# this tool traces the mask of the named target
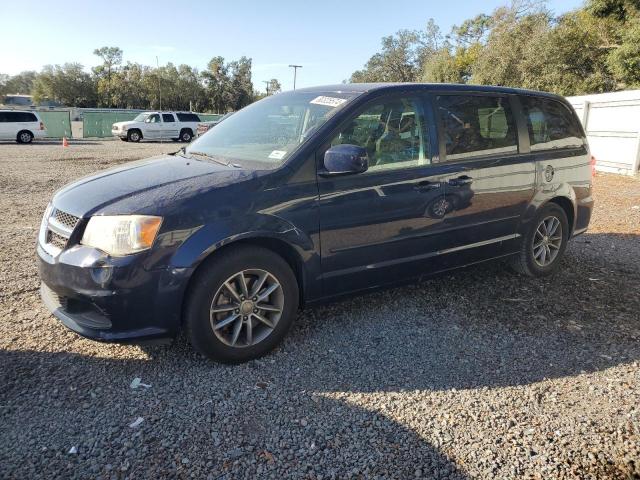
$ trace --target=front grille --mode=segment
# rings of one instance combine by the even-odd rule
[[[78,217],[72,215],[57,209],[55,209],[53,214],[53,218],[60,224],[72,231],[78,223],[79,219]]]
[[[69,241],[80,220],[80,218],[55,208],[51,208],[47,210],[48,214],[43,220],[42,228],[40,236],[40,242],[45,250],[52,256],[56,256],[62,251],[69,246]]]
[[[68,239],[52,231],[48,231],[47,238],[47,243],[52,245],[61,250],[63,250],[66,246]]]

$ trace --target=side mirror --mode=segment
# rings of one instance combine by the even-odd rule
[[[366,149],[359,146],[347,144],[342,144],[331,147],[324,154],[324,166],[326,170],[325,175],[342,175],[360,173],[365,172],[368,168],[368,155]]]

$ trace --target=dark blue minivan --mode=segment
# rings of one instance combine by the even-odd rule
[[[545,276],[558,269],[569,239],[587,229],[593,204],[592,193],[593,161],[579,120],[567,100],[551,94],[506,88],[437,84],[353,84],[304,89],[271,96],[242,109],[179,152],[159,158],[131,163],[72,183],[56,193],[43,217],[37,248],[43,301],[56,317],[75,332],[92,339],[117,342],[142,342],[172,338],[184,327],[195,349],[214,360],[235,363],[255,358],[271,350],[286,335],[300,307],[504,256],[522,275]]]

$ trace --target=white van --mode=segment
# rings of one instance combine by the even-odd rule
[[[13,140],[19,143],[31,143],[34,138],[41,138],[46,137],[47,133],[43,123],[37,112],[31,111],[7,110],[0,110],[0,140]]]

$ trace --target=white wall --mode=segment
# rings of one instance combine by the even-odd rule
[[[596,158],[596,168],[599,170],[625,174],[636,174],[640,168],[640,90],[631,90],[618,92],[570,97],[567,98],[573,106],[581,120],[587,134],[591,152]]]

